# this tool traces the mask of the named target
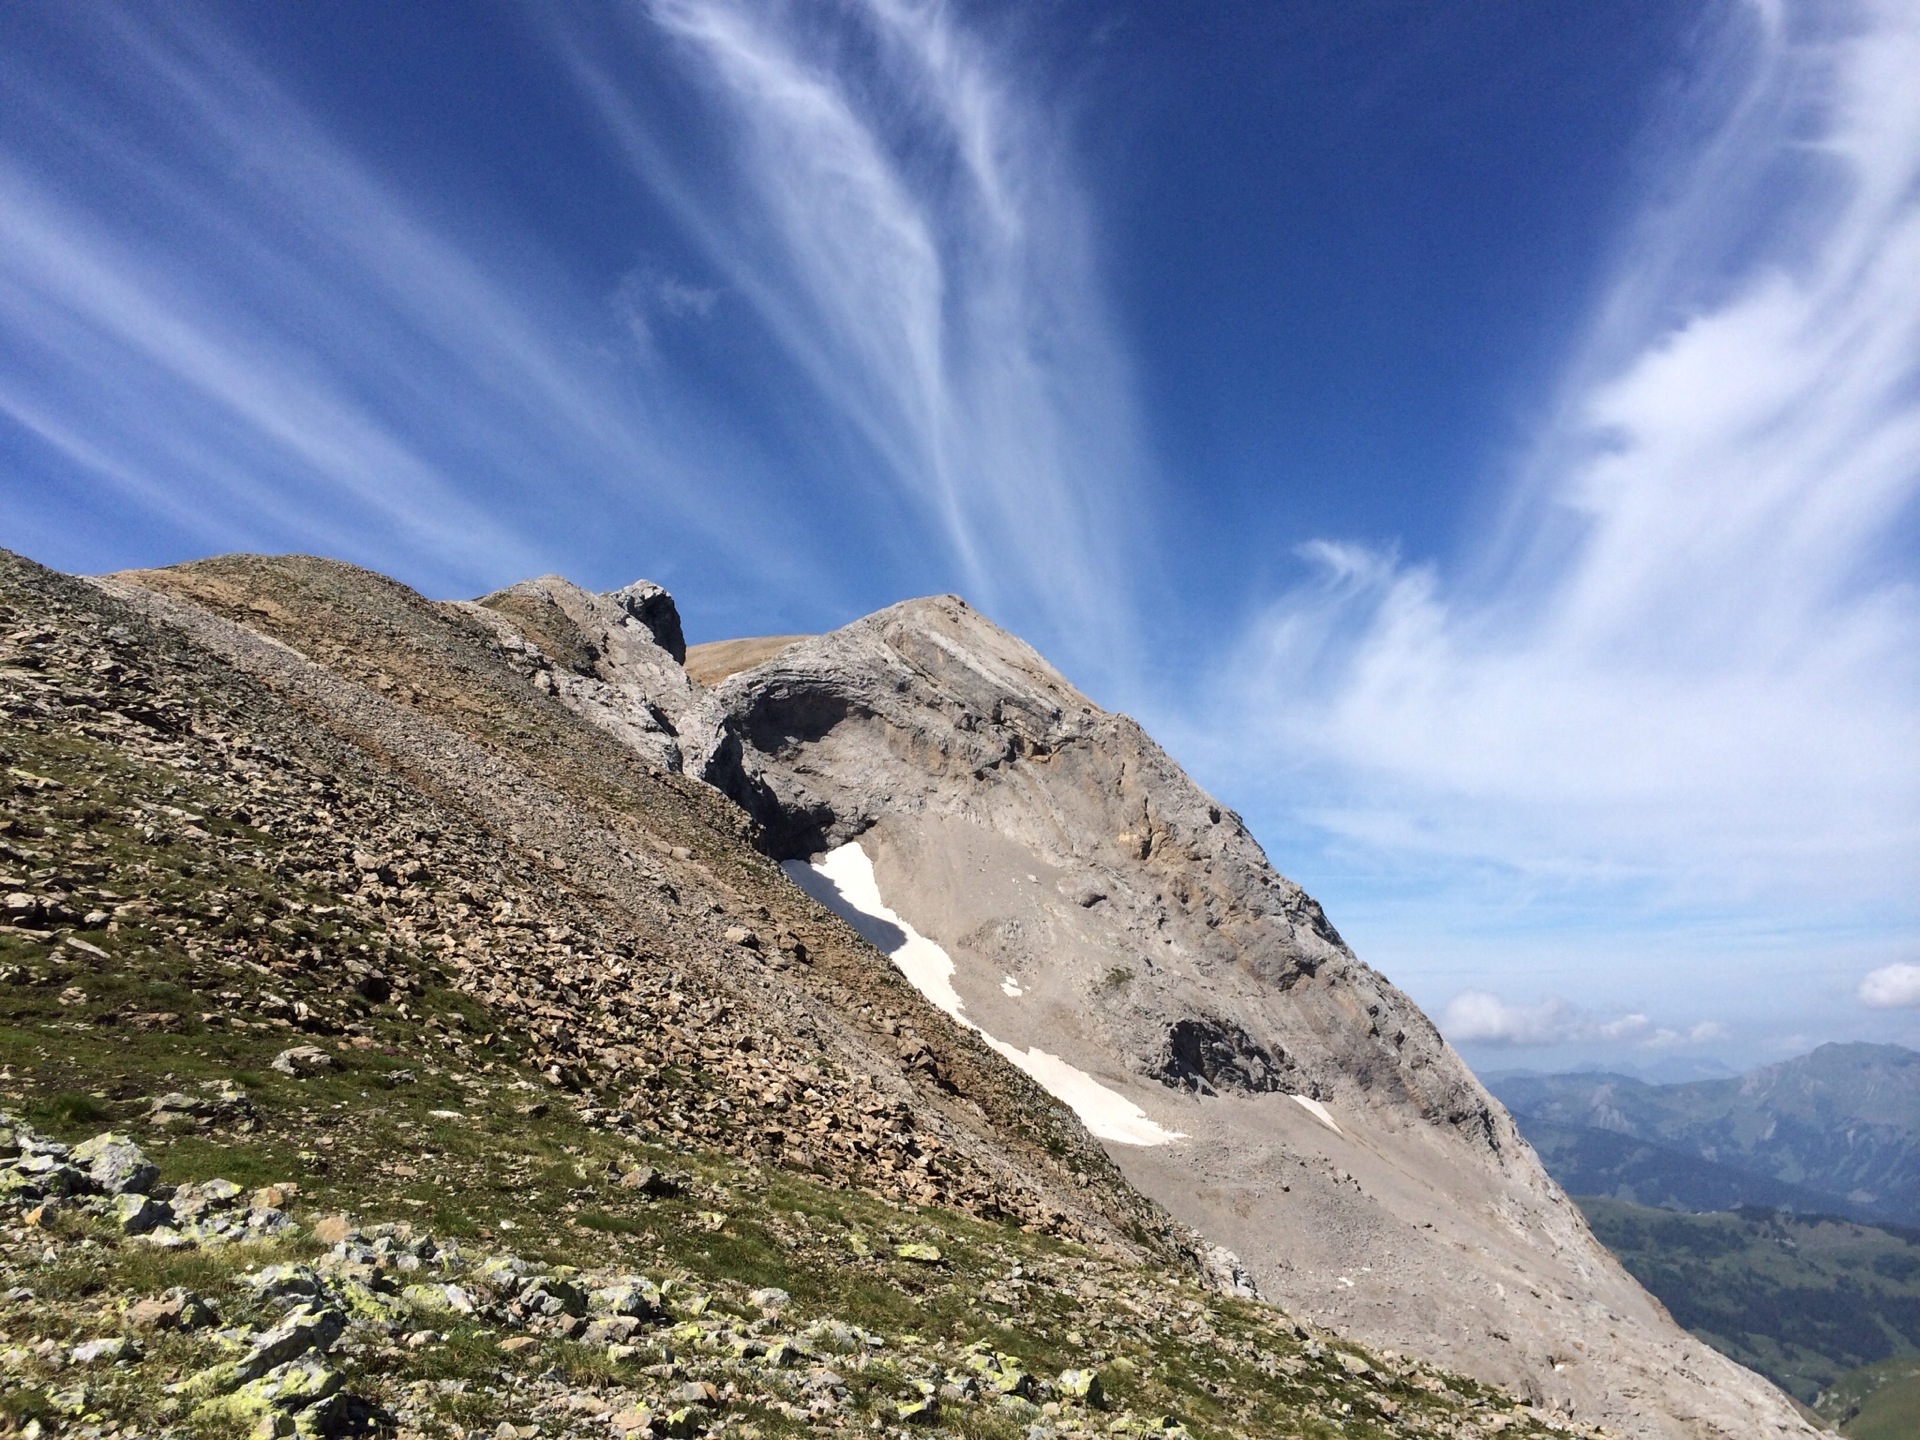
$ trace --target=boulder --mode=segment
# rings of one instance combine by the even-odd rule
[[[278,1072],[297,1078],[305,1078],[336,1069],[338,1062],[331,1053],[317,1046],[298,1046],[280,1052],[271,1063],[271,1068]]]
[[[1098,1372],[1090,1369],[1070,1369],[1062,1372],[1055,1383],[1055,1391],[1064,1399],[1081,1402],[1096,1409],[1105,1404],[1105,1394]]]
[[[589,1308],[597,1315],[623,1317],[645,1320],[657,1318],[663,1313],[659,1288],[643,1277],[631,1277],[594,1290],[589,1297]]]
[[[128,1192],[146,1194],[159,1179],[159,1170],[127,1136],[109,1132],[94,1137],[75,1147],[71,1154],[72,1163],[87,1169],[94,1185],[103,1193],[117,1195]]]
[[[144,1194],[128,1192],[114,1195],[110,1202],[109,1214],[123,1232],[130,1235],[141,1235],[155,1230],[172,1221],[173,1213],[168,1207]]]

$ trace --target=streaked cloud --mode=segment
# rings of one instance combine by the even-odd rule
[[[86,92],[34,72],[25,55],[0,56],[10,107],[30,118],[0,155],[0,413],[19,435],[128,505],[158,512],[206,548],[303,548],[355,559],[454,594],[555,567],[621,529],[646,543],[650,565],[667,537],[768,576],[790,575],[824,559],[790,543],[794,510],[771,465],[714,420],[713,403],[676,375],[633,365],[607,297],[544,265],[537,240],[463,215],[432,215],[400,184],[360,159],[213,25],[188,8],[142,12],[77,5],[57,19],[110,83]],[[713,309],[718,292],[694,278],[656,273],[643,289],[650,312],[690,321]]]
[[[1636,921],[1616,907],[1630,887],[1652,906],[1757,906],[1776,922],[1809,923],[1824,905],[1911,919],[1920,847],[1920,596],[1898,547],[1920,491],[1920,87],[1920,12],[1897,4],[1812,12],[1756,4],[1730,33],[1715,74],[1742,77],[1737,93],[1709,94],[1721,125],[1630,232],[1618,273],[1495,537],[1465,564],[1412,566],[1374,547],[1319,540],[1300,551],[1313,577],[1262,612],[1208,698],[1207,721],[1233,713],[1232,739],[1271,766],[1270,799],[1344,851],[1387,867],[1487,867],[1526,887],[1587,889],[1596,925]]]
[[[1006,620],[1047,633],[1085,666],[1111,667],[1127,625],[1132,478],[1138,470],[1124,359],[1103,315],[1085,206],[1057,140],[1061,122],[1010,74],[1009,59],[964,30],[948,6],[887,0],[831,7],[663,0],[632,10],[626,51],[555,22],[554,43],[641,182],[666,199],[685,231],[820,399],[823,430],[844,430],[869,462],[846,481],[896,505],[907,534],[936,546],[968,595]],[[636,61],[665,36],[719,133],[719,161],[664,145],[653,92]]]

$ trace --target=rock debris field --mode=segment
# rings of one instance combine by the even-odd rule
[[[1436,1436],[1597,1434],[1430,1364],[1357,1346],[1220,1287],[1201,1244],[1130,1187],[1065,1109],[914,992],[883,956],[785,880],[734,805],[588,725],[532,683],[486,625],[364,573],[316,562],[222,561],[181,581],[198,599],[78,580],[0,556],[0,1354],[0,1434],[31,1436],[773,1436],[798,1434]]]

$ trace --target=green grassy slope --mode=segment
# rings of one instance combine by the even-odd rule
[[[1872,1227],[1826,1217],[1796,1217],[1757,1211],[1693,1214],[1654,1210],[1609,1198],[1578,1199],[1596,1234],[1687,1329],[1809,1404],[1851,1370],[1889,1357],[1920,1352],[1920,1234]]]
[[[1920,1434],[1920,1357],[1911,1354],[1869,1365],[1843,1375],[1821,1398],[1815,1410],[1853,1440],[1911,1440]]]

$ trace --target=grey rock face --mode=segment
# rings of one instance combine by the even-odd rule
[[[965,1015],[1000,1042],[1071,1065],[1181,1138],[1165,1146],[1111,1145],[1112,1160],[1175,1217],[1236,1254],[1266,1297],[1366,1342],[1426,1355],[1627,1433],[1662,1437],[1807,1433],[1782,1395],[1687,1337],[1596,1243],[1511,1124],[1412,1002],[1353,955],[1312,898],[1274,871],[1239,819],[1204,793],[1129,718],[1100,711],[1025,646],[950,597],[898,605],[830,635],[800,639],[703,689],[675,661],[670,636],[617,601],[547,577],[458,608],[483,623],[527,682],[660,766],[708,780],[760,822],[759,843],[777,859],[805,858],[858,838],[888,907],[950,954]]]
[[[683,670],[686,647],[676,606],[665,589],[645,579],[605,595],[589,592],[558,576],[542,576],[458,607],[488,626],[504,648],[512,654],[534,684],[594,724],[618,736],[664,770],[682,770],[689,736],[697,753],[709,750],[716,711]]]
[[[75,1147],[71,1156],[74,1163],[86,1166],[94,1185],[104,1194],[115,1195],[130,1192],[144,1195],[158,1178],[159,1170],[130,1139],[122,1135],[107,1133],[95,1137]]]
[[[630,618],[645,627],[651,635],[655,644],[668,653],[676,663],[684,665],[687,648],[675,602],[664,588],[650,581],[640,580],[624,588],[609,593],[606,597]]]
[[[1130,718],[1101,711],[1020,642],[951,596],[898,604],[829,635],[800,640],[713,689],[723,715],[686,762],[754,815],[775,858],[806,858],[858,839],[887,906],[950,954],[966,1015],[1003,1042],[1060,1056],[1182,1137],[1168,1146],[1108,1145],[1127,1177],[1213,1243],[1243,1258],[1233,1280],[1365,1342],[1418,1352],[1630,1434],[1663,1437],[1808,1433],[1783,1395],[1684,1334],[1603,1250],[1493,1100],[1411,1000],[1355,957],[1313,899],[1274,870],[1239,818],[1199,789]]]

